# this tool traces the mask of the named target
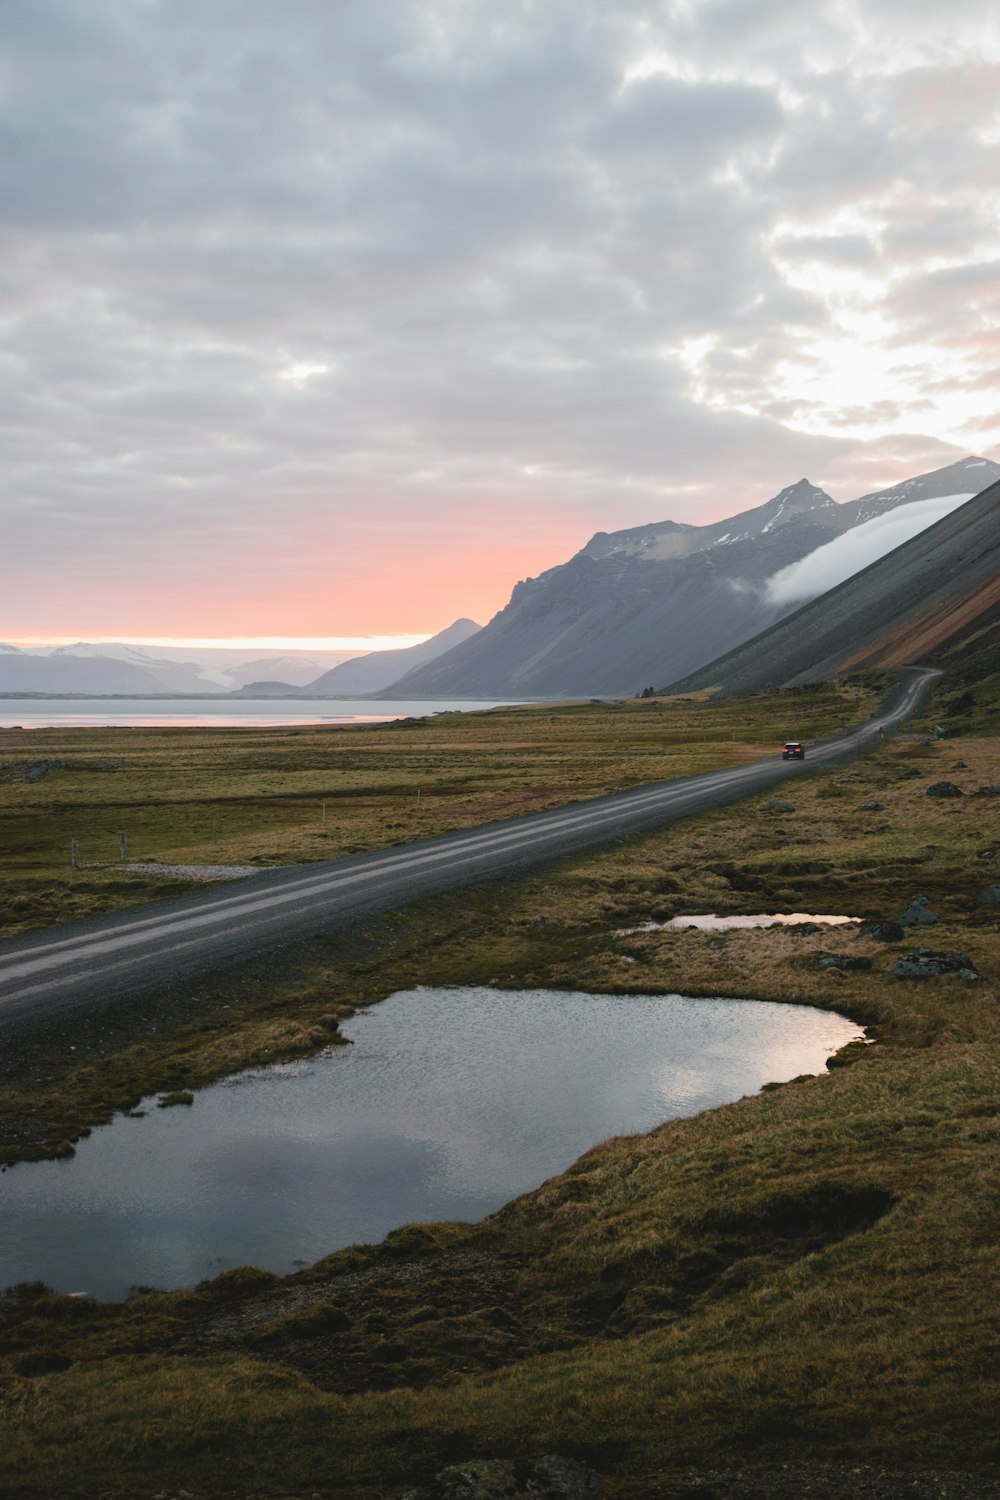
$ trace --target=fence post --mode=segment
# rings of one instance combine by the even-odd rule
[[[119,838],[119,861],[125,864],[127,857],[127,841],[126,834],[122,831]]]
[[[74,870],[78,869],[78,840],[74,837],[71,841],[71,866]]]

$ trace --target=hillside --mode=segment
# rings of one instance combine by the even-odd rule
[[[477,634],[482,627],[468,618],[460,618],[428,640],[412,647],[372,652],[335,666],[298,691],[313,695],[350,696],[372,693],[387,687],[403,675],[429,663]]]
[[[1000,594],[1000,482],[995,484],[876,562],[740,646],[698,670],[671,683],[670,692],[714,687],[730,694],[818,681],[867,669],[888,669],[931,659],[959,638],[966,639],[978,628],[994,630]]]
[[[925,506],[930,524],[946,504],[959,502],[1000,477],[1000,465],[971,457],[843,505],[805,478],[783,489],[767,503],[703,527],[668,521],[594,536],[571,560],[516,585],[509,602],[477,636],[389,685],[384,695],[398,697],[478,696],[559,697],[632,694],[649,685],[692,672],[788,615],[805,598],[826,588],[829,569],[845,577],[896,543],[879,519],[914,508],[900,535],[911,535]],[[791,580],[783,592],[771,590],[772,579],[817,556],[815,575]],[[849,533],[855,542],[839,551],[833,546]]]

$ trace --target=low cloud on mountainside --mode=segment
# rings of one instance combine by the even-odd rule
[[[765,586],[769,601],[776,604],[804,601],[826,592],[896,548],[947,515],[972,496],[972,492],[904,505],[857,527],[774,574]]]

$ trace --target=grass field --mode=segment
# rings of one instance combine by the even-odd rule
[[[579,1457],[606,1475],[611,1500],[727,1496],[727,1470],[814,1466],[808,1493],[845,1499],[863,1491],[856,1466],[962,1471],[940,1492],[960,1497],[1000,1474],[996,1212],[1000,1188],[1000,909],[976,904],[1000,860],[998,800],[972,794],[1000,782],[1000,716],[977,703],[975,733],[928,743],[919,733],[942,713],[939,702],[898,741],[830,775],[796,778],[792,812],[771,812],[766,795],[522,882],[463,891],[374,925],[365,939],[297,955],[294,974],[260,974],[207,1004],[202,1025],[179,1019],[167,1043],[143,1036],[75,1063],[33,1060],[34,1075],[6,1088],[9,1118],[44,1106],[60,1129],[152,1076],[158,1087],[194,1087],[253,1050],[316,1047],[343,1009],[416,982],[571,987],[621,994],[677,991],[827,1005],[865,1022],[876,1045],[849,1049],[825,1076],[775,1087],[723,1109],[599,1146],[555,1178],[477,1226],[410,1226],[378,1246],[349,1249],[290,1279],[238,1271],[190,1292],[141,1294],[119,1307],[70,1300],[27,1285],[0,1304],[0,1490],[13,1496],[129,1494],[394,1496],[460,1458],[555,1452]],[[814,911],[895,918],[915,894],[927,894],[941,921],[892,945],[841,932],[621,930],[684,912]],[[984,980],[896,980],[895,960],[919,944],[969,953]],[[824,950],[870,957],[870,972],[820,971]],[[961,799],[929,799],[927,786],[947,776],[962,788]]]
[[[134,904],[191,887],[123,874],[118,866],[120,834],[126,834],[129,861],[171,864],[283,864],[331,858],[505,817],[642,783],[759,758],[790,736],[806,739],[866,716],[876,700],[869,687],[802,692],[790,701],[775,694],[709,708],[702,698],[512,708],[358,728],[0,730],[0,825],[4,844],[0,874],[0,938],[29,928]],[[71,840],[78,840],[80,869],[70,869]],[[33,781],[30,767],[51,767]]]

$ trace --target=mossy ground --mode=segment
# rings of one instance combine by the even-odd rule
[[[270,865],[319,860],[417,839],[655,780],[757,759],[794,732],[804,740],[867,716],[877,699],[871,685],[858,684],[709,705],[703,695],[684,699],[541,705],[342,729],[291,726],[275,729],[0,729],[0,802],[4,855],[0,876],[0,937],[197,888],[188,884],[125,874],[118,866],[120,834],[126,834],[129,861],[165,864]],[[45,762],[52,767],[37,779],[25,779],[25,768]],[[70,868],[70,848],[78,840],[80,869]]]
[[[612,1140],[478,1226],[410,1226],[376,1247],[353,1247],[290,1279],[238,1271],[190,1292],[140,1294],[118,1307],[70,1300],[29,1285],[3,1303],[1,1487],[24,1495],[126,1493],[395,1495],[459,1457],[557,1452],[579,1456],[609,1476],[611,1494],[654,1496],[693,1474],[749,1465],[867,1464],[998,1473],[997,1384],[1000,914],[975,902],[997,865],[981,856],[1000,841],[996,800],[970,794],[1000,781],[1000,745],[977,725],[976,737],[898,742],[829,776],[795,778],[792,813],[768,811],[765,796],[517,884],[482,887],[389,919],[327,953],[302,950],[282,985],[266,973],[220,989],[199,1023],[177,1018],[168,1047],[151,1038],[106,1046],[99,1063],[33,1060],[34,1083],[10,1081],[7,1108],[31,1110],[33,1090],[66,1129],[120,1090],[196,1086],[232,1063],[320,1045],[343,1010],[413,982],[568,986],[621,993],[677,990],[828,1005],[868,1023],[878,1043],[841,1058],[846,1065],[640,1136]],[[801,910],[894,918],[916,893],[928,895],[942,922],[898,946],[839,933],[650,931],[621,935],[621,929],[688,911]],[[970,952],[985,980],[896,981],[897,952],[923,943]],[[818,954],[829,950],[870,956],[870,972],[819,972]],[[970,795],[938,802],[925,789],[946,776]]]

